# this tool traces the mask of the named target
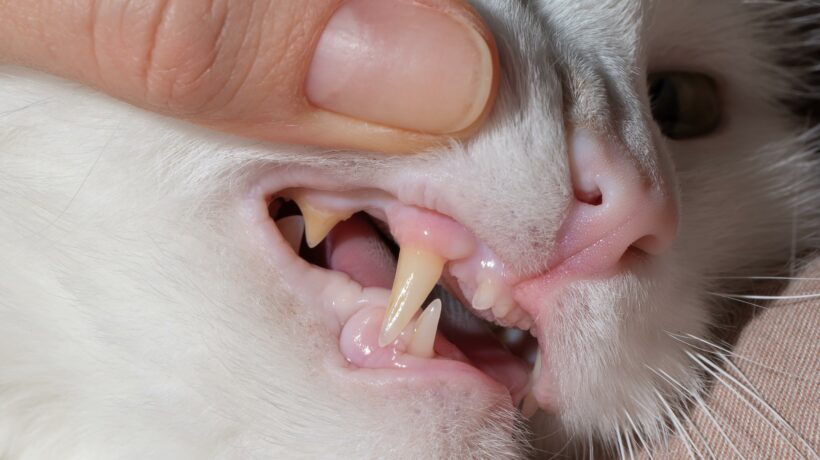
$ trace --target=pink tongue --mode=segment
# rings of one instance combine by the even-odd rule
[[[504,349],[499,340],[481,321],[465,312],[457,315],[443,315],[440,329],[450,342],[457,344],[459,349],[471,361],[473,365],[492,378],[506,386],[517,405],[526,394],[530,377],[529,365],[521,359]]]
[[[365,218],[355,214],[347,220],[337,225],[329,234],[326,241],[326,257],[328,268],[345,273],[363,287],[381,287],[387,289],[391,289],[396,267],[396,261],[389,249],[382,240],[372,225]]]

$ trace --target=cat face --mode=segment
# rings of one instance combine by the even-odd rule
[[[560,448],[569,438],[614,443],[622,433],[638,431],[645,440],[657,437],[688,391],[698,392],[705,384],[687,355],[695,339],[709,336],[723,276],[756,271],[787,261],[815,220],[809,205],[819,187],[808,150],[799,144],[800,126],[779,101],[794,88],[767,36],[777,6],[760,7],[739,2],[673,1],[475,1],[495,33],[504,67],[498,100],[489,121],[474,138],[405,157],[264,144],[217,134],[142,112],[70,84],[8,68],[0,84],[0,255],[15,269],[0,276],[0,453],[103,452],[144,455],[146,445],[171,458],[215,456],[447,457],[465,454],[514,459],[527,453],[528,429]],[[442,318],[435,307],[414,318],[415,310],[435,297],[444,298]],[[542,408],[528,424],[517,408]],[[498,331],[516,325],[531,334]]]

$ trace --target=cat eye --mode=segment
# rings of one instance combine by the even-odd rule
[[[689,139],[707,135],[715,131],[721,123],[721,107],[717,85],[711,78],[703,74],[678,72],[650,74],[648,82],[650,100],[653,117],[664,135],[675,140]]]

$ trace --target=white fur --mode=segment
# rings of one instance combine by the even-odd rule
[[[0,67],[0,257],[5,264],[0,276],[0,458],[411,458],[438,457],[517,458],[527,452],[523,431],[513,413],[474,390],[445,385],[429,391],[346,387],[333,380],[326,361],[338,343],[309,305],[299,305],[272,268],[245,237],[237,203],[255,172],[290,164],[372,181],[425,176],[425,195],[455,204],[452,213],[523,273],[542,269],[571,191],[563,149],[563,121],[606,129],[621,137],[649,178],[678,187],[682,224],[675,246],[643,272],[622,274],[611,279],[576,283],[561,300],[560,321],[540,337],[552,351],[561,414],[537,422],[533,428],[559,427],[561,434],[548,440],[561,448],[565,437],[611,443],[634,422],[648,439],[659,436],[666,415],[664,403],[679,408],[677,392],[653,371],[662,370],[695,391],[705,384],[685,359],[685,346],[666,332],[707,336],[717,307],[706,292],[718,289],[714,276],[754,273],[789,263],[798,252],[815,247],[807,237],[817,226],[816,201],[820,192],[816,155],[817,138],[779,102],[794,93],[800,75],[778,64],[781,50],[769,48],[768,28],[785,6],[690,0],[625,1],[547,0],[525,6],[505,0],[482,0],[478,6],[496,31],[507,69],[496,113],[475,140],[407,158],[269,145],[218,134],[144,112],[71,83],[19,69]],[[645,73],[661,69],[694,69],[711,73],[722,84],[727,123],[714,136],[675,143],[664,139],[648,119]],[[569,81],[571,103],[565,108],[559,80]],[[614,111],[605,86],[618,95],[623,110]]]

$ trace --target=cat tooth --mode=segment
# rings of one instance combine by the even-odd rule
[[[294,215],[277,220],[276,224],[280,232],[285,240],[294,251],[294,252],[298,253],[305,230],[304,220],[302,216]]]
[[[304,221],[306,242],[310,248],[316,247],[338,223],[349,218],[352,214],[334,211],[319,209],[313,206],[304,200],[296,198],[294,200],[300,208]]]
[[[499,299],[498,298],[495,304],[492,308],[493,314],[496,318],[503,318],[512,311],[512,310],[515,305],[513,298],[503,297]]]
[[[536,399],[531,390],[519,406],[523,416],[530,419],[539,409],[539,407]],[[531,385],[539,375],[541,367],[541,358],[540,360],[541,353],[539,348],[536,353],[536,354],[533,368],[530,375]]]
[[[493,307],[497,296],[497,292],[491,280],[486,280],[481,282],[475,292],[471,302],[474,309],[481,311],[488,310]]]
[[[442,309],[442,304],[440,299],[434,299],[421,314],[415,325],[414,333],[407,348],[408,353],[421,358],[432,358],[435,356],[434,349],[434,343]]]
[[[541,367],[541,353],[539,348],[536,353],[535,359],[534,362],[534,366],[531,373],[531,379],[533,380],[537,378],[540,373]]]
[[[404,247],[400,249],[397,267],[387,311],[385,315],[378,343],[383,347],[395,341],[417,312],[440,278],[446,260],[434,252],[425,249],[410,247]]]

